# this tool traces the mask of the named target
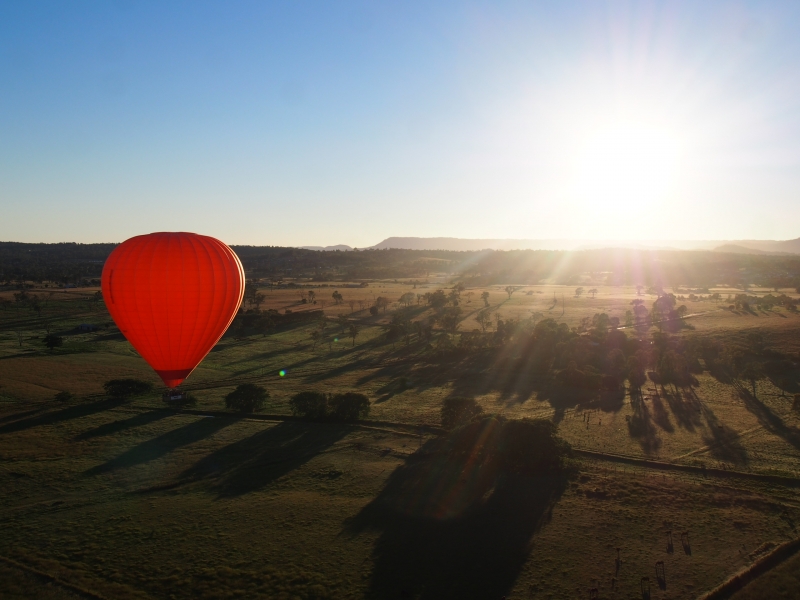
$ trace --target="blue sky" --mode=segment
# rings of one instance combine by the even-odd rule
[[[19,241],[119,241],[136,234],[165,230],[197,231],[237,244],[299,245],[344,243],[364,247],[391,235],[511,238],[638,239],[786,239],[800,236],[800,6],[787,2],[586,2],[398,3],[202,2],[7,2],[0,5],[0,239]]]

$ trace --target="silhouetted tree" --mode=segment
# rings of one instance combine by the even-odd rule
[[[379,309],[383,309],[384,314],[385,314],[387,306],[388,307],[390,303],[391,302],[387,298],[380,296],[378,296],[375,301],[375,306],[379,308]]]
[[[756,392],[756,385],[757,381],[764,379],[765,375],[763,370],[760,364],[754,361],[748,361],[738,375],[742,378],[750,382],[752,387],[753,398],[757,397]]]
[[[292,414],[298,416],[309,418],[323,418],[327,415],[328,409],[327,405],[328,401],[328,397],[325,393],[314,391],[303,391],[292,396],[289,403]]]
[[[103,386],[107,394],[112,397],[119,398],[125,398],[144,394],[150,391],[153,387],[151,383],[131,378],[117,379],[107,381]]]
[[[51,333],[45,336],[44,341],[45,345],[51,350],[55,348],[63,345],[63,337]]]
[[[312,341],[312,350],[315,350],[316,346],[322,337],[322,333],[319,329],[315,329],[310,332],[310,337]]]
[[[370,403],[368,398],[363,394],[352,392],[347,392],[333,395],[328,400],[328,411],[329,417],[337,421],[345,421],[343,422],[355,421],[366,418],[369,414],[370,408]]]
[[[491,326],[491,316],[488,310],[485,309],[477,313],[476,320],[479,325],[485,334],[487,327]]]
[[[263,408],[269,395],[266,389],[255,384],[249,383],[245,383],[237,386],[235,390],[226,395],[225,400],[226,407],[229,409],[247,413],[252,413]]]
[[[349,332],[348,330],[349,335],[352,339],[353,340],[352,345],[354,348],[355,341],[360,332],[360,326],[354,323],[352,323],[349,327]]]

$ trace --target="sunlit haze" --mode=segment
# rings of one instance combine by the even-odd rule
[[[390,236],[615,240],[670,239],[792,239],[800,234],[800,4],[789,2],[757,2],[345,3],[6,3],[0,9],[0,237],[12,241],[120,241],[135,234],[168,230],[198,231],[235,244],[368,246]]]

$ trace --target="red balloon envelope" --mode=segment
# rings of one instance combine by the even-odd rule
[[[191,233],[162,232],[133,237],[122,243],[111,253],[104,266],[101,283],[104,300],[112,317],[122,333],[139,353],[153,368],[168,387],[176,387],[192,372],[227,330],[242,301],[245,283],[243,268],[236,254],[225,244],[214,238]]]

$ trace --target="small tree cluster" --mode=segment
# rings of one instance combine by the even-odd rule
[[[311,419],[321,419],[345,422],[356,421],[367,417],[370,409],[369,399],[363,394],[352,392],[336,394],[329,394],[313,391],[305,391],[294,395],[290,401],[290,407],[294,415]]]
[[[253,413],[263,408],[269,395],[266,389],[255,384],[245,383],[237,386],[235,390],[228,394],[225,398],[226,408],[246,413]]]
[[[116,398],[127,398],[144,394],[152,390],[152,384],[147,382],[131,378],[115,379],[106,382],[103,387],[107,395]]]

